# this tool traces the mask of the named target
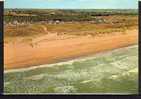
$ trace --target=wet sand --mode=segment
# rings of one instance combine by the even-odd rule
[[[36,38],[34,41],[36,42],[37,40],[37,44],[33,46],[29,45],[28,43],[18,42],[14,44],[13,43],[9,43],[4,45],[4,69],[13,69],[30,67],[32,66],[44,64],[53,63],[65,60],[66,59],[74,58],[82,56],[94,54],[96,53],[114,49],[123,47],[135,44],[138,42],[138,31],[136,30],[128,30],[127,33],[122,34],[122,33],[117,34],[115,35],[111,34],[103,36],[99,37],[101,36],[94,37],[88,36],[75,37],[62,39],[51,40],[45,39],[47,37],[42,37]]]

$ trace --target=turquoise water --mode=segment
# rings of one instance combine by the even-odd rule
[[[132,46],[130,47],[121,49],[101,54],[89,59],[73,61],[73,62],[69,64],[65,63],[58,65],[60,64],[53,64],[55,65],[49,67],[45,67],[29,70],[5,73],[4,76],[4,92],[8,94],[17,93],[46,93],[44,94],[51,93],[103,93],[110,93],[117,94],[115,93],[128,94],[137,94],[138,92],[138,46]]]

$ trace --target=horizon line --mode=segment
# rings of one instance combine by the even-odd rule
[[[111,9],[116,10],[116,9],[123,10],[138,10],[138,8],[4,8],[5,9],[43,9],[41,10],[50,9],[54,10],[52,9],[56,10],[55,9],[68,10],[76,10],[74,9],[78,10],[76,9],[81,10],[81,9],[84,10],[82,9],[86,10],[90,10],[91,9],[91,10],[96,9],[100,9],[107,10],[105,9],[109,10],[107,9],[111,10],[109,9],[113,10]]]

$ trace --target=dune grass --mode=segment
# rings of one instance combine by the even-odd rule
[[[33,38],[32,39],[41,35],[45,35],[49,33],[56,33],[59,35],[67,35],[84,36],[89,35],[94,36],[106,34],[109,34],[117,32],[120,33],[124,33],[124,31],[131,29],[137,29],[138,23],[138,17],[137,15],[133,16],[127,15],[114,15],[110,16],[100,16],[97,18],[101,18],[106,20],[106,22],[99,23],[83,22],[67,22],[56,24],[40,23],[36,23],[23,25],[17,24],[19,25],[5,25],[4,28],[4,41],[7,42],[11,42],[11,40],[17,38],[17,37],[21,37],[28,40],[29,38]]]

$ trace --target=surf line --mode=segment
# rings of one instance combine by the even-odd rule
[[[61,62],[50,64],[45,64],[41,65],[33,66],[26,68],[14,69],[8,70],[4,70],[4,73],[21,72],[28,71],[40,68],[53,67],[57,65],[60,66],[65,64],[68,65],[70,64],[71,65],[75,62],[82,62],[90,59],[94,59],[102,56],[109,55],[110,55],[114,52],[115,52],[126,49],[131,48],[138,47],[138,45],[131,45],[133,46],[121,47],[123,48],[114,49],[110,51],[111,50],[108,51],[100,52],[96,54],[89,56],[82,57],[67,61],[63,62]]]

